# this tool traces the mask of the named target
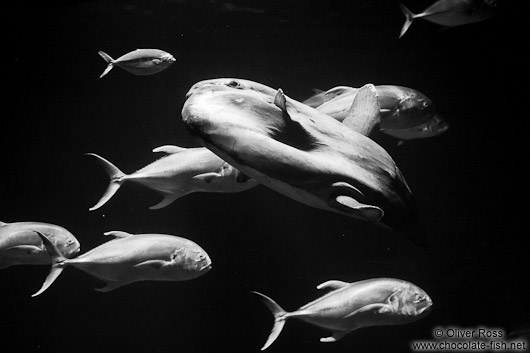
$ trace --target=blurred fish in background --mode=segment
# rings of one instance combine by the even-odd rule
[[[427,21],[441,25],[445,27],[452,27],[479,22],[487,19],[498,13],[497,0],[439,0],[420,13],[416,14],[412,12],[404,5],[400,3],[400,8],[406,19],[400,33],[400,38],[405,34],[415,18],[421,18]]]

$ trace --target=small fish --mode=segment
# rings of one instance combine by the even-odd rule
[[[426,123],[412,128],[398,129],[387,129],[381,128],[381,132],[399,139],[398,145],[402,145],[403,141],[414,139],[425,138],[437,136],[445,132],[449,129],[449,124],[439,116],[435,116],[435,117]]]
[[[31,296],[35,297],[44,292],[55,280],[67,265],[71,265],[107,283],[104,287],[95,290],[102,292],[108,292],[125,285],[140,281],[182,281],[194,279],[208,272],[211,268],[211,261],[207,253],[198,245],[190,240],[176,236],[163,234],[131,234],[121,231],[112,231],[103,234],[112,236],[116,238],[100,245],[93,249],[73,259],[67,259],[55,245],[42,233],[37,232],[49,253],[52,260],[52,266],[50,272],[40,290]]]
[[[166,145],[154,149],[153,152],[163,152],[167,155],[131,174],[125,174],[110,162],[96,154],[88,153],[87,155],[96,157],[103,166],[110,177],[110,184],[102,197],[90,210],[96,210],[105,204],[115,193],[126,180],[139,183],[162,194],[164,198],[156,205],[149,209],[159,209],[167,206],[179,198],[194,192],[209,192],[234,193],[246,190],[258,184],[255,180],[251,179],[231,166],[205,147],[188,148]]]
[[[15,265],[45,265],[51,263],[50,257],[46,249],[41,240],[34,231],[38,231],[46,235],[55,246],[68,258],[75,256],[80,250],[80,245],[78,241],[69,231],[62,227],[51,224],[39,222],[22,222],[8,223],[0,222],[0,269],[6,268]]]
[[[274,316],[274,325],[268,338],[261,350],[268,348],[280,334],[287,319],[296,318],[309,323],[332,331],[332,336],[319,339],[323,342],[335,342],[353,331],[363,327],[387,325],[397,325],[413,322],[425,316],[432,306],[432,300],[422,289],[411,283],[403,280],[390,278],[376,278],[350,283],[334,280],[327,281],[319,285],[316,289],[332,289],[330,292],[292,312],[287,312],[274,301],[265,295],[258,292],[251,292],[260,296]]]
[[[399,6],[406,19],[400,33],[400,38],[405,34],[414,19],[419,18],[448,27],[452,27],[479,22],[489,18],[497,13],[496,0],[438,0],[421,13],[417,14],[412,13],[407,7],[400,3]]]
[[[98,53],[108,64],[108,66],[100,76],[102,78],[115,66],[119,67],[135,75],[151,75],[164,70],[177,60],[170,54],[164,51],[157,49],[136,49],[116,59],[114,59],[104,52],[99,50]]]

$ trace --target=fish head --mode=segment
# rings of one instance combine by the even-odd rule
[[[380,125],[382,129],[402,129],[415,127],[423,124],[433,119],[436,114],[436,107],[431,100],[424,94],[416,90],[410,88],[398,86],[377,86],[380,104],[384,112]]]
[[[65,257],[69,258],[77,256],[80,251],[80,244],[74,235],[67,230],[61,227],[57,226],[53,226],[48,230],[45,233],[51,240],[54,244],[61,252]]]
[[[401,317],[405,321],[413,321],[422,317],[428,313],[432,307],[433,303],[432,300],[426,292],[417,286],[409,283],[404,285],[402,288],[397,288],[392,295],[388,298],[389,305],[393,308],[393,312]]]
[[[182,110],[182,118],[190,132],[203,140],[208,147],[214,146],[223,146],[223,150],[232,150],[235,142],[234,135],[243,138],[252,132],[264,135],[270,135],[281,130],[285,122],[282,118],[282,112],[274,103],[274,90],[263,85],[249,81],[236,79],[216,79],[198,82],[190,88]]]
[[[187,241],[184,247],[177,247],[173,253],[170,256],[169,266],[165,267],[165,270],[173,273],[173,267],[178,269],[177,273],[180,280],[185,280],[197,278],[210,271],[212,267],[212,261],[206,251],[196,244],[190,241]]]
[[[436,136],[441,134],[445,132],[449,129],[449,125],[441,116],[437,115],[435,115],[426,125],[424,129],[425,129],[425,133],[429,135],[430,136]]]
[[[168,65],[170,65],[176,61],[176,60],[172,54],[168,53],[165,53],[161,55],[160,59],[165,63]]]

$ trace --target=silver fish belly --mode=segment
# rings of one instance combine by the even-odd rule
[[[397,325],[413,322],[425,316],[432,306],[432,300],[422,289],[407,281],[390,278],[376,278],[352,283],[335,280],[331,280],[318,285],[317,289],[330,289],[330,292],[292,312],[288,312],[283,309],[273,300],[265,295],[258,292],[253,292],[261,297],[265,305],[271,310],[275,320],[273,328],[262,350],[268,348],[280,334],[287,319],[296,318],[309,323],[332,331],[332,335],[321,339],[321,342],[335,342],[354,330],[365,327],[387,325]]]

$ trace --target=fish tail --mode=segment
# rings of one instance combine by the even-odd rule
[[[110,180],[109,184],[105,192],[99,201],[92,207],[88,209],[91,211],[96,210],[102,206],[114,195],[124,182],[122,178],[126,175],[124,173],[110,162],[102,157],[96,154],[92,153],[85,153],[88,155],[96,157],[102,165],[109,176]]]
[[[98,51],[98,54],[109,64],[100,76],[100,78],[104,77],[113,67],[114,59],[103,51]]]
[[[405,22],[402,27],[399,38],[401,38],[406,32],[412,23],[413,20],[415,15],[404,5],[401,3],[399,3],[400,8],[405,17]]]
[[[50,256],[52,264],[51,269],[45,281],[39,291],[33,294],[32,297],[38,296],[46,290],[55,280],[61,273],[66,265],[65,261],[68,260],[61,252],[46,236],[39,232],[35,231],[41,239],[47,250]]]
[[[267,306],[272,313],[274,317],[274,325],[268,338],[261,350],[267,349],[277,338],[281,332],[285,324],[287,318],[286,316],[287,312],[283,309],[273,300],[267,296],[259,292],[253,291],[252,293],[259,295],[262,299],[263,303]]]

